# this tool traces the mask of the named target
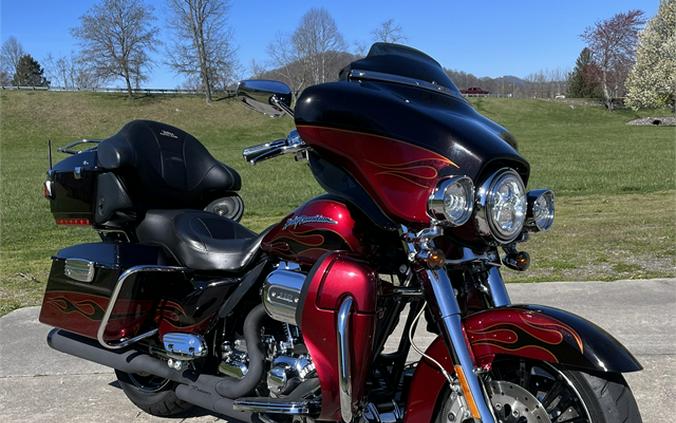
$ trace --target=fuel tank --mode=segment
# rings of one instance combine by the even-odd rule
[[[364,232],[359,218],[346,203],[328,196],[322,196],[310,200],[298,208],[267,233],[261,244],[261,249],[278,257],[305,265],[311,265],[321,256],[328,251],[345,251],[361,256],[365,251],[361,238]]]
[[[529,174],[529,164],[517,151],[515,140],[506,129],[478,113],[461,95],[438,63],[423,53],[407,47],[386,44],[374,46],[366,58],[352,63],[342,72],[340,81],[317,85],[304,90],[295,107],[295,122],[302,139],[321,157],[346,170],[391,219],[409,224],[429,224],[425,202],[441,177],[452,175],[468,175],[478,185],[488,173],[500,167],[515,168],[526,184]]]

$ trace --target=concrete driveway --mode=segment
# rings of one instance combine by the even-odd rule
[[[116,384],[114,374],[110,369],[65,355],[50,349],[45,340],[49,328],[37,322],[38,307],[31,307],[14,311],[0,319],[0,422],[119,422],[123,421],[146,422],[203,422],[222,421],[218,417],[199,410],[187,419],[162,419],[149,416],[134,407]],[[550,305],[566,309],[593,321],[610,332],[632,351],[646,369],[641,372],[625,375],[637,399],[645,423],[673,422],[672,405],[676,395],[676,278],[661,280],[604,282],[566,282],[531,284],[510,284],[509,289],[513,303],[532,303]],[[419,344],[424,345],[432,339],[421,332],[416,335]]]

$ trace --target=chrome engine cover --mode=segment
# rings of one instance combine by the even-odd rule
[[[267,276],[263,285],[262,296],[262,302],[268,315],[275,320],[298,326],[296,317],[298,308],[300,304],[301,293],[302,289],[306,282],[306,274],[285,268],[280,265],[278,269],[273,271]]]
[[[315,369],[314,365],[308,356],[302,355],[298,357],[286,356],[278,356],[272,362],[272,366],[267,377],[267,385],[272,397],[279,397],[289,393],[301,383],[313,375]]]
[[[165,351],[168,356],[174,359],[181,360],[190,360],[206,356],[208,351],[205,341],[202,336],[193,334],[172,332],[170,333],[166,333],[162,338]]]

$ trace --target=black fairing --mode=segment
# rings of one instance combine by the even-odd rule
[[[120,177],[135,207],[141,214],[151,208],[201,208],[214,199],[227,196],[241,187],[241,179],[236,171],[216,160],[197,139],[182,130],[159,122],[137,120],[128,123],[116,134],[100,143],[97,148],[98,164],[101,169],[112,171]]]
[[[379,43],[374,46],[368,57],[351,64],[341,72],[341,81],[323,84],[307,88],[298,99],[295,110],[296,125],[322,126],[362,132],[389,137],[420,146],[445,156],[458,165],[459,169],[447,169],[448,174],[458,173],[470,176],[477,182],[490,170],[505,166],[511,167],[520,173],[526,184],[529,174],[529,164],[517,151],[513,137],[506,129],[476,112],[473,108],[461,95],[438,63],[422,53],[407,47]],[[448,93],[436,92],[403,84],[377,81],[357,81],[349,79],[349,72],[354,69],[367,70],[418,79],[447,87]]]

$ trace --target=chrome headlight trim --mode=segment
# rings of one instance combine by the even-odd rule
[[[428,215],[440,224],[444,226],[454,227],[461,226],[467,222],[472,216],[474,205],[474,185],[472,180],[468,176],[462,175],[456,175],[441,180],[436,187],[428,199]],[[464,196],[464,206],[459,207],[460,215],[455,217],[447,210],[447,199],[452,196],[451,191],[460,189]]]
[[[528,205],[526,223],[526,228],[531,231],[535,232],[540,231],[546,231],[552,228],[555,217],[555,196],[553,191],[548,189],[530,190],[527,194]]]
[[[477,191],[477,198],[475,207],[476,211],[475,216],[476,226],[479,234],[485,237],[491,237],[501,243],[509,243],[515,240],[521,233],[525,224],[526,210],[524,210],[524,218],[520,223],[520,227],[511,234],[506,234],[498,228],[489,209],[491,206],[489,203],[491,196],[498,184],[507,177],[511,176],[515,177],[520,189],[524,196],[524,203],[526,200],[526,193],[524,184],[519,174],[511,168],[502,168],[491,175],[484,181]]]

